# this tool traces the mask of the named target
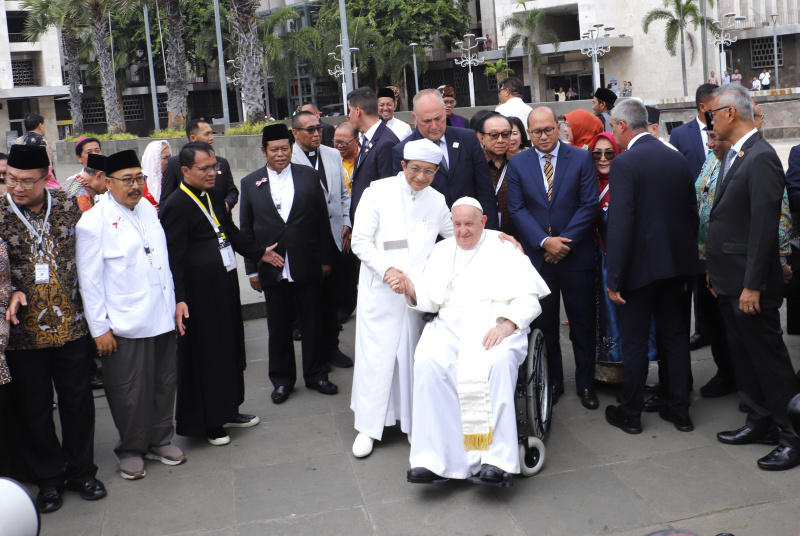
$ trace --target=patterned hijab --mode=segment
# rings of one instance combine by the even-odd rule
[[[169,148],[169,143],[163,139],[149,143],[143,153],[141,161],[143,174],[147,176],[147,187],[149,192],[155,200],[159,200],[161,195],[162,180],[163,174],[162,175],[161,153],[165,145]]]

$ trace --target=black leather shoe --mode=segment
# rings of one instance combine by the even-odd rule
[[[483,464],[480,473],[480,480],[486,482],[498,483],[503,482],[510,482],[511,478],[510,474],[493,465],[487,464]]]
[[[777,428],[773,428],[763,431],[757,431],[747,426],[745,426],[733,431],[724,431],[717,434],[717,439],[722,443],[734,445],[741,445],[755,443],[774,445],[778,445],[778,432]]]
[[[800,465],[800,449],[787,446],[778,446],[766,456],[758,460],[758,467],[764,470],[775,471],[787,470]]]
[[[583,390],[579,390],[577,393],[581,401],[581,404],[587,409],[593,410],[599,408],[599,401],[596,395],[592,389],[585,389]]]
[[[98,371],[90,376],[90,385],[93,390],[103,389],[104,383],[101,375]]]
[[[734,381],[716,375],[705,385],[698,389],[702,397],[713,398],[725,396],[732,393],[736,393],[737,389]]]
[[[407,482],[412,483],[430,484],[447,482],[450,479],[442,477],[423,467],[418,467],[407,470]]]
[[[552,397],[552,404],[554,405],[558,402],[559,398],[564,392],[563,384],[558,386],[553,386]]]
[[[292,337],[294,341],[298,341],[302,340],[302,333],[300,329],[294,329],[292,333]]]
[[[634,419],[625,415],[621,407],[610,405],[605,409],[605,416],[608,423],[620,429],[629,434],[640,434],[642,430],[640,419]]]
[[[658,395],[654,395],[649,399],[645,401],[643,411],[650,413],[659,411],[662,407],[667,407],[668,401]]]
[[[706,334],[702,334],[694,333],[690,338],[689,345],[690,351],[693,351],[708,345],[711,343],[711,339],[710,335]]]
[[[335,395],[338,391],[338,386],[327,380],[320,380],[311,384],[305,384],[309,389],[313,389],[317,391],[322,394],[331,395]]]
[[[688,414],[684,416],[676,414],[672,409],[667,406],[663,406],[658,412],[660,417],[664,420],[673,424],[678,431],[685,432],[690,432],[694,430],[694,426],[690,417]]]
[[[328,358],[328,362],[333,365],[340,368],[348,368],[353,367],[353,360],[342,352],[337,348],[330,352]]]
[[[71,481],[66,483],[66,488],[70,490],[79,492],[81,499],[89,501],[99,500],[107,496],[107,492],[102,482],[94,478],[91,478],[82,482]]]
[[[40,489],[36,499],[36,508],[41,513],[46,513],[55,512],[63,506],[63,499],[60,492],[56,487],[48,486]]]
[[[339,312],[338,311],[337,316],[338,322],[341,324],[345,324],[349,320],[351,316],[349,313]]]
[[[290,394],[293,390],[293,386],[277,386],[271,395],[272,402],[276,404],[280,404],[284,402],[288,399]]]

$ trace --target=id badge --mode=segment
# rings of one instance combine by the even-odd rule
[[[160,281],[158,271],[154,266],[150,266],[147,270],[149,285],[152,286],[160,286]]]
[[[50,269],[49,264],[35,264],[35,284],[49,284],[50,280]]]
[[[227,271],[234,271],[237,267],[237,262],[235,256],[234,250],[230,244],[226,242],[226,243],[219,246],[220,251],[224,266],[226,267]]]

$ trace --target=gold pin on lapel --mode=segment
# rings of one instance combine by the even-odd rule
[[[740,151],[738,154],[739,159],[740,158],[744,156],[745,155],[744,151]]]

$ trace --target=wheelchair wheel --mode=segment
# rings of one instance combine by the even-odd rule
[[[541,439],[532,436],[526,437],[527,445],[521,443],[519,446],[520,466],[520,476],[529,477],[538,473],[544,465],[545,455],[545,446]]]
[[[545,340],[541,330],[535,328],[530,335],[528,356],[520,368],[518,383],[520,401],[525,403],[517,411],[522,410],[522,419],[528,424],[525,430],[519,430],[520,434],[531,435],[544,441],[550,429],[552,410],[552,391],[549,385],[549,373]]]

